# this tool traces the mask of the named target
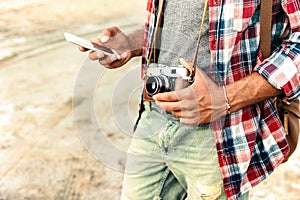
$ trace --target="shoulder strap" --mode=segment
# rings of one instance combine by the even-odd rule
[[[271,0],[261,0],[261,9],[260,16],[261,14],[260,25],[260,46],[263,57],[266,58],[270,56],[271,54],[271,39],[272,19],[272,9],[273,1]]]

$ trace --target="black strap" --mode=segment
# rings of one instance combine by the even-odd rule
[[[141,97],[140,102],[141,100],[138,114],[138,117],[133,128],[133,132],[135,132],[137,128],[139,122],[141,118],[142,114],[145,110],[145,107],[143,99],[144,92],[143,90]]]

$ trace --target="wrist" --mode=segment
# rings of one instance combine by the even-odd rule
[[[228,112],[228,104],[229,104],[228,99],[226,102],[227,97],[225,93],[224,89],[227,89],[226,88],[222,86],[218,86],[210,90],[213,91],[213,93],[211,93],[211,102],[213,111],[212,116],[212,120],[214,120],[224,116],[231,113]],[[230,112],[232,110],[230,109],[229,109]]]
[[[259,74],[257,73],[251,73],[253,74],[247,76],[243,78],[238,81],[226,85],[226,92],[228,99],[228,104],[229,102],[231,112],[233,112],[241,109],[247,106],[249,106],[264,100],[271,97],[276,96],[281,92],[275,88],[265,79]]]
[[[224,95],[226,110],[226,114],[230,114],[231,112],[230,111],[231,107],[229,103],[229,101],[227,95],[226,89],[225,85],[222,86]]]

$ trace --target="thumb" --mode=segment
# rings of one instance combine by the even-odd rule
[[[112,38],[121,33],[121,31],[118,27],[112,26],[114,27],[110,27],[104,30],[103,31],[99,38],[102,44],[106,43]]]
[[[194,73],[194,81],[199,80],[199,79],[202,80],[210,80],[209,76],[199,67],[197,66],[195,66],[195,72],[191,71],[193,70],[193,62],[188,61],[184,60],[186,59],[180,58],[180,62],[182,66],[186,68],[188,70],[190,74],[193,73]]]
[[[191,74],[193,69],[193,63],[191,62],[189,62],[182,58],[180,58],[180,61],[181,65],[189,71],[189,74]]]
[[[180,58],[180,62],[183,67],[187,69],[189,73],[188,75],[192,74],[194,76],[194,80],[199,79],[199,76],[202,74],[199,74],[199,70],[201,73],[201,71],[196,65],[194,69],[193,68],[193,62],[188,61],[184,60],[186,59]],[[194,72],[192,71],[195,70]]]

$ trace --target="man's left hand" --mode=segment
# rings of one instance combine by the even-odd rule
[[[180,122],[184,124],[188,124],[193,125],[202,124],[211,122],[225,115],[226,115],[226,106],[223,88],[219,86],[211,80],[205,72],[198,67],[197,66],[195,74],[194,81],[191,85],[186,88],[170,92],[160,93],[153,96],[153,98],[158,106],[165,110],[170,112],[174,115],[180,118]],[[192,67],[193,63],[185,61],[184,59],[180,59],[181,64],[190,71]]]

